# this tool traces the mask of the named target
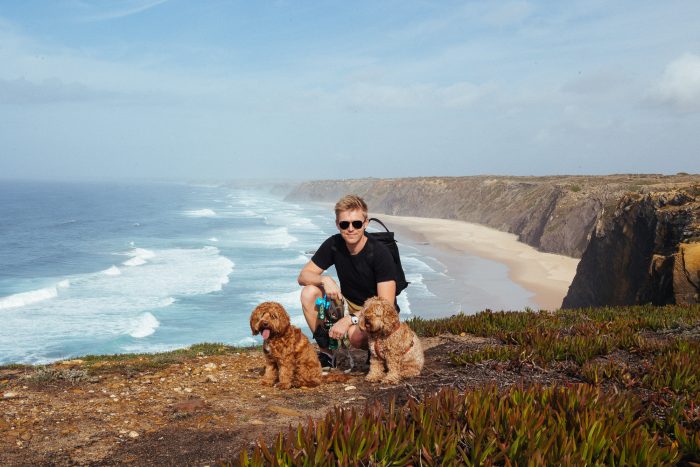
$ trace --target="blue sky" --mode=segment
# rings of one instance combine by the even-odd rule
[[[696,1],[409,1],[320,1],[50,0],[0,1],[0,178],[66,179],[143,178],[190,179],[281,178],[299,179],[497,174],[517,175],[700,172],[700,3]]]

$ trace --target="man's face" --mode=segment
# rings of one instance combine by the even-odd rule
[[[343,211],[338,214],[336,221],[336,225],[346,243],[352,246],[362,240],[367,223],[366,214],[361,210],[355,210]],[[361,225],[358,226],[359,222]]]

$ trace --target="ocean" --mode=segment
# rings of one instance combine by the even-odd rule
[[[296,205],[263,190],[233,188],[228,186],[163,183],[68,183],[1,181],[0,192],[0,364],[19,363],[38,364],[85,355],[165,351],[201,342],[218,342],[241,346],[260,344],[260,338],[251,336],[248,320],[253,307],[270,299],[284,304],[295,323],[308,334],[301,312],[297,274],[323,240],[336,231],[332,209],[319,205]],[[399,237],[402,260],[410,286],[399,297],[402,318],[447,316],[462,310],[471,314],[485,308],[515,309],[529,304],[527,292],[508,281],[506,266],[476,257],[466,259],[463,271],[448,271],[437,252],[428,245]]]

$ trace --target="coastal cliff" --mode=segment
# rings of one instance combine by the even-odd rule
[[[700,283],[700,178],[696,175],[678,174],[673,176],[657,175],[565,176],[537,177],[437,177],[402,179],[372,179],[305,182],[295,187],[287,196],[288,200],[334,202],[345,194],[355,193],[363,197],[374,212],[398,215],[452,219],[480,224],[518,235],[519,240],[542,251],[582,258],[562,306],[567,308],[610,305],[699,303]]]
[[[613,209],[605,211],[597,222],[589,243],[578,266],[576,275],[563,302],[562,308],[571,308],[602,305],[622,305],[651,303],[656,305],[700,303],[700,184],[686,189],[652,193],[644,195],[630,194],[623,197]]]
[[[287,200],[334,202],[345,194],[354,193],[363,197],[374,212],[398,215],[452,219],[480,224],[518,235],[519,240],[545,252],[580,258],[588,244],[591,231],[606,208],[610,209],[627,193],[644,193],[685,187],[698,182],[698,176],[682,174],[671,176],[647,175],[574,176],[527,177],[497,177],[485,176],[463,177],[428,177],[422,178],[334,180],[304,182],[295,187],[287,196]]]

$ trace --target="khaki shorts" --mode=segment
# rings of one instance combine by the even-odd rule
[[[355,304],[347,299],[344,300],[347,304],[348,308],[348,312],[352,314],[356,314],[362,311],[363,307],[360,305]]]

